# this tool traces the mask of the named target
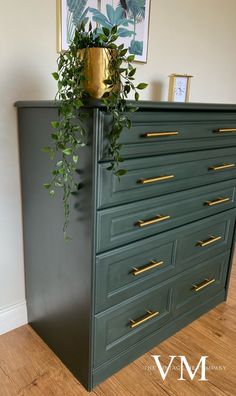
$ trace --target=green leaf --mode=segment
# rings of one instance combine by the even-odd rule
[[[145,83],[141,83],[139,84],[138,84],[136,88],[140,90],[146,89],[145,88],[149,85]]]
[[[76,99],[75,102],[76,108],[79,108],[83,106],[83,102],[79,99]]]
[[[70,155],[72,154],[72,149],[71,148],[67,148],[63,150],[63,152],[64,154],[69,156]]]
[[[127,110],[130,112],[136,112],[138,109],[138,107],[127,107]]]
[[[50,190],[49,193],[51,197],[54,197],[55,195],[55,191],[54,190]]]
[[[108,85],[112,85],[113,83],[114,82],[110,79],[106,79],[105,81],[104,79],[104,84]]]
[[[53,72],[52,75],[55,80],[59,80],[59,74],[57,72]]]
[[[119,54],[121,58],[122,57],[125,55],[126,55],[126,54],[128,50],[129,49],[124,48],[126,49],[122,49]]]
[[[52,172],[52,176],[53,174],[54,176],[58,174],[58,170],[53,170]]]
[[[57,129],[58,128],[60,124],[59,121],[53,121],[52,120],[51,125],[54,129]]]
[[[125,91],[126,93],[127,91],[127,94],[130,92],[131,88],[129,85],[126,85],[124,89]]]
[[[127,172],[127,170],[125,169],[120,169],[114,173],[116,174],[114,175],[118,176],[122,176],[126,174]]]
[[[119,36],[117,35],[113,35],[110,40],[110,42],[113,42],[117,40]]]
[[[133,62],[135,59],[135,55],[129,55],[126,60],[128,60],[126,61],[130,63]]]
[[[130,119],[127,119],[126,121],[126,125],[129,130],[132,126],[132,123]]]
[[[136,68],[135,68],[131,70],[128,75],[129,75],[129,77],[135,76],[134,75],[136,72]]]
[[[52,133],[51,136],[53,140],[58,140],[58,135],[54,133]]]
[[[107,46],[109,46],[109,48],[113,49],[117,49],[117,46],[113,43],[111,43]]]
[[[73,240],[72,239],[72,238],[67,235],[66,234],[65,232],[64,235],[64,239],[66,243],[67,241],[67,243]]]
[[[106,35],[102,34],[99,36],[102,41],[107,42],[108,41],[108,37]]]
[[[73,157],[73,162],[76,164],[78,161],[78,157],[79,156],[75,155]]]
[[[57,83],[58,87],[59,92],[62,88],[63,86],[63,85],[61,81],[58,81],[58,85]]]
[[[76,187],[77,189],[78,192],[83,186],[83,184],[82,183],[78,183]]]
[[[137,92],[135,92],[135,100],[138,101],[139,99],[139,93]]]
[[[102,27],[103,33],[108,37],[110,34],[110,30],[108,28],[104,27]]]
[[[50,153],[51,151],[51,147],[47,146],[46,146],[42,148],[42,151],[46,153]]]
[[[48,183],[44,183],[43,185],[45,189],[49,189],[51,186],[52,185]]]
[[[118,29],[116,25],[112,27],[111,32],[112,35],[117,33],[117,29]]]

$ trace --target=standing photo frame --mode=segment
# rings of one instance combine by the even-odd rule
[[[98,28],[105,27],[111,28],[113,25],[117,25],[119,34],[118,44],[123,44],[129,49],[129,53],[135,55],[135,61],[146,63],[147,61],[148,46],[149,26],[151,0],[125,0],[121,1],[117,0],[57,0],[57,48],[58,52],[67,50],[70,43],[73,37],[76,26],[80,25],[83,20],[87,24],[92,21],[93,28],[98,27]]]

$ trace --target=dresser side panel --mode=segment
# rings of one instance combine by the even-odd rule
[[[79,159],[79,170],[78,179],[84,184],[77,197],[73,196],[71,200],[71,221],[68,233],[72,238],[70,242],[65,242],[62,229],[64,221],[62,199],[62,193],[57,191],[55,198],[50,198],[48,192],[43,188],[43,184],[49,181],[53,163],[41,149],[50,143],[50,134],[52,130],[50,122],[57,119],[57,108],[20,108],[19,113],[19,136],[21,168],[23,212],[24,244],[27,302],[29,322],[35,330],[86,387],[90,386],[89,372],[91,303],[91,278],[93,219],[94,196],[93,187],[93,148],[92,139],[93,133],[92,116],[88,122],[90,141],[89,146],[82,150]]]

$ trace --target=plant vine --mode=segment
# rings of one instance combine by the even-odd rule
[[[110,79],[104,81],[108,90],[101,99],[111,117],[111,124],[107,135],[108,145],[108,153],[111,160],[107,169],[113,172],[118,178],[128,172],[119,166],[123,161],[120,152],[122,146],[118,141],[123,128],[131,128],[132,124],[128,114],[137,110],[137,106],[128,103],[128,94],[133,91],[136,103],[139,99],[139,91],[147,87],[146,83],[134,84],[136,69],[133,65],[134,55],[128,55],[124,44],[119,45],[115,44],[118,37],[116,25],[109,29],[103,26],[102,33],[90,25],[86,32],[84,23],[75,31],[74,38],[67,51],[60,53],[57,62],[57,71],[52,74],[57,83],[58,89],[55,99],[59,105],[59,119],[51,122],[53,130],[51,134],[51,145],[43,149],[55,163],[50,182],[44,184],[45,188],[49,190],[49,194],[53,197],[57,188],[61,188],[63,192],[63,202],[65,219],[63,229],[66,240],[67,238],[67,230],[69,223],[71,194],[78,192],[82,186],[80,182],[76,181],[75,174],[78,169],[80,149],[87,145],[87,132],[84,121],[88,115],[85,108],[89,95],[84,88],[85,76],[85,67],[84,60],[78,56],[78,51],[85,48],[100,47],[116,51],[116,56],[112,57],[110,66],[112,71]]]

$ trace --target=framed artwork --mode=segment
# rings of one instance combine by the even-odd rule
[[[58,44],[58,52],[68,49],[69,44],[73,38],[75,29],[83,21],[87,24],[91,21],[94,28],[98,26],[98,29],[105,27],[111,28],[113,25],[117,25],[119,38],[117,41],[118,45],[123,43],[130,53],[135,55],[135,61],[142,62],[147,62],[150,6],[151,0],[57,0]]]

